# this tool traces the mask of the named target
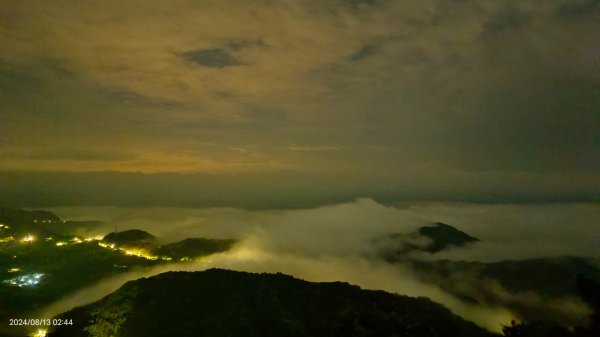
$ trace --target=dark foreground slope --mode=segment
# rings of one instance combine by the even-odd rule
[[[425,298],[412,298],[379,291],[369,291],[344,283],[312,283],[281,274],[257,274],[214,269],[202,272],[169,272],[145,279],[129,282],[117,291],[95,303],[64,313],[61,317],[73,319],[74,325],[60,327],[49,336],[118,336],[122,337],[181,336],[274,336],[278,337],[295,336],[345,336],[404,336],[408,337],[445,336],[494,336],[486,331],[456,316],[444,307]]]

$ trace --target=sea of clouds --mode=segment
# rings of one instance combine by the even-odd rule
[[[235,238],[239,242],[229,251],[213,255],[198,262],[171,264],[133,271],[100,281],[94,285],[70,295],[42,310],[44,315],[51,316],[98,299],[117,289],[126,281],[174,270],[203,270],[209,268],[222,268],[254,272],[280,272],[311,281],[344,281],[370,289],[379,289],[410,296],[424,296],[443,304],[459,315],[493,331],[497,331],[516,316],[504,307],[466,303],[443,291],[437,286],[421,282],[404,263],[389,263],[382,259],[378,242],[394,233],[411,234],[421,227],[437,222],[446,223],[482,240],[466,247],[450,249],[435,254],[413,253],[410,257],[424,260],[444,259],[488,262],[558,256],[585,256],[592,257],[600,255],[600,230],[597,225],[600,214],[600,207],[596,204],[530,204],[508,205],[424,203],[385,205],[370,199],[359,199],[353,202],[305,209],[267,210],[249,210],[233,208],[132,208],[110,207],[68,207],[51,209],[63,218],[71,220],[100,220],[104,224],[88,231],[87,235],[105,234],[114,230],[143,229],[157,236],[160,241],[166,243],[190,237],[223,238]],[[490,283],[495,293],[521,301],[563,308],[570,311],[585,314],[587,309],[575,300],[565,299],[558,303],[548,303],[531,294],[512,294],[497,284]]]

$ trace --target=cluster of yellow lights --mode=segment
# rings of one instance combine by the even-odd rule
[[[114,244],[110,244],[99,241],[103,238],[97,235],[96,237],[91,237],[85,238],[75,237],[68,241],[58,241],[54,244],[59,247],[71,244],[79,244],[85,242],[89,242],[98,241],[98,245],[104,248],[122,252],[127,255],[135,256],[146,259],[151,260],[156,260],[160,259],[162,260],[169,261],[173,259],[171,257],[159,256],[151,255],[147,250],[139,248],[126,248],[118,247]],[[27,235],[18,240],[22,243],[31,243],[37,239],[31,234],[27,234]],[[5,238],[0,238],[0,243],[9,242],[14,240],[13,236]],[[55,240],[53,237],[49,237],[45,238],[46,242]]]
[[[126,248],[118,247],[114,244],[110,244],[103,242],[98,242],[99,246],[116,251],[121,251],[126,255],[135,256],[146,259],[151,260],[156,260],[160,259],[162,260],[169,261],[173,258],[168,257],[151,255],[149,252],[144,249],[138,248]]]
[[[85,238],[75,237],[69,240],[69,242],[63,241],[58,241],[56,242],[56,246],[63,246],[71,244],[81,244],[79,243],[98,241],[102,239],[102,237],[101,236],[98,236],[94,237],[89,237]]]
[[[126,255],[130,255],[139,257],[144,258],[150,260],[156,260],[160,257],[148,254],[145,250],[141,249],[118,249],[123,251]]]
[[[35,337],[46,337],[47,335],[47,330],[45,329],[39,329],[30,336]]]
[[[33,235],[29,234],[20,239],[20,242],[25,243],[29,243],[35,241],[35,237]]]
[[[7,271],[10,273],[15,273],[20,271],[20,268],[11,268]]]
[[[14,237],[10,236],[11,237],[1,238],[0,239],[0,243],[4,243],[9,242],[14,240]],[[0,223],[0,230],[3,230],[1,231],[11,228],[7,225],[2,223]]]
[[[101,242],[99,242],[98,245],[104,248],[115,249],[115,244],[108,244]]]

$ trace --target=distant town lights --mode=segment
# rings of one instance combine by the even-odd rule
[[[35,237],[30,234],[27,235],[20,239],[20,242],[25,243],[33,242],[35,239]]]
[[[6,280],[2,281],[3,283],[15,286],[22,287],[31,287],[36,285],[40,283],[41,278],[45,275],[42,273],[35,273],[33,274],[28,274],[19,276]]]
[[[39,329],[31,336],[36,337],[46,337],[47,335],[47,330],[45,329]]]

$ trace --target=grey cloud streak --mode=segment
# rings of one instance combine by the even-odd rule
[[[217,48],[212,49],[201,49],[188,52],[184,53],[183,56],[186,59],[197,64],[208,67],[221,68],[225,67],[238,66],[243,64],[225,50]]]

